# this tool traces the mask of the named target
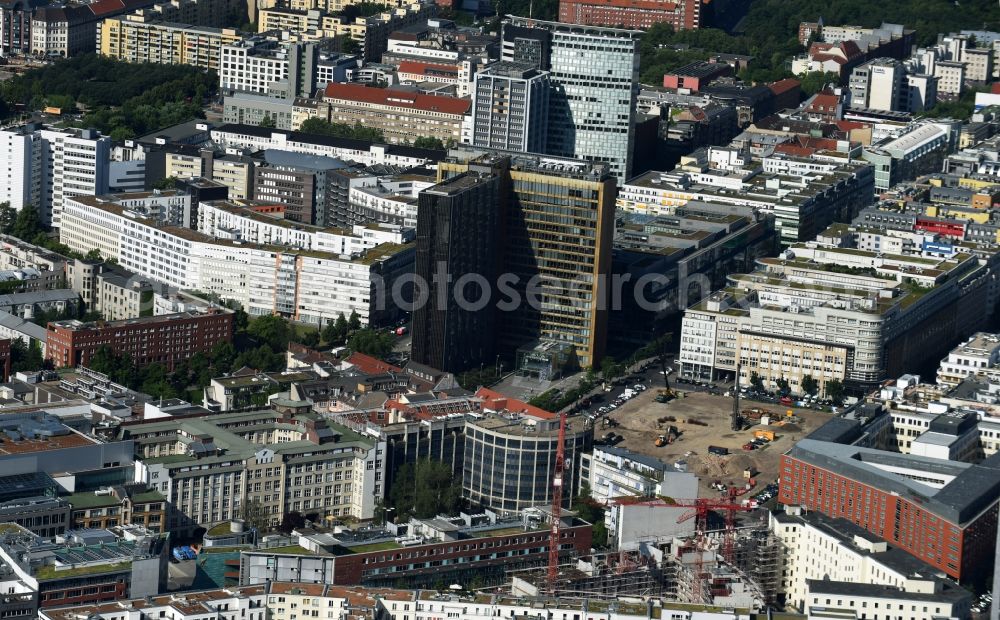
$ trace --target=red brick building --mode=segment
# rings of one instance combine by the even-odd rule
[[[829,516],[847,519],[919,558],[952,577],[965,581],[975,578],[983,566],[992,566],[1000,495],[1000,458],[992,457],[978,464],[923,457],[805,438],[781,458],[779,501],[787,505],[800,505]]]
[[[701,27],[702,0],[560,0],[559,15],[560,22],[594,26],[617,27],[645,30],[658,23],[669,23],[675,30],[696,29]]]
[[[93,356],[104,345],[120,354],[128,354],[137,367],[160,362],[172,371],[177,362],[188,359],[196,352],[208,353],[219,342],[233,340],[233,313],[227,310],[212,309],[205,312],[186,312],[118,321],[85,323],[75,320],[53,322],[48,325],[46,355],[57,367],[88,366]]]

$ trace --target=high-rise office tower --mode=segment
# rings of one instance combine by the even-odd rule
[[[425,223],[425,200],[446,204],[433,190],[422,193],[418,223],[417,274],[428,271],[421,266],[420,237],[440,248],[449,245],[457,235],[471,238],[476,243],[491,243],[497,239],[498,273],[490,306],[481,312],[495,311],[496,330],[492,330],[498,353],[510,360],[526,348],[553,346],[571,350],[582,368],[599,363],[606,345],[606,299],[613,233],[615,179],[607,164],[511,153],[486,152],[469,146],[450,151],[452,156],[438,165],[439,180],[454,179],[456,183],[469,174],[491,174],[499,179],[499,194],[495,209],[499,222],[496,237],[490,236],[474,218],[468,218],[464,230],[455,227],[443,229]],[[433,365],[434,356],[417,340],[445,327],[433,327],[432,317],[437,316],[445,323],[464,320],[461,314],[446,316],[414,313],[413,340],[413,360]],[[456,197],[468,192],[470,200],[483,200],[482,190],[460,186]],[[436,346],[445,347],[449,341],[437,337]],[[454,192],[447,184],[441,186],[449,196]],[[460,335],[469,331],[460,329],[455,332]]]
[[[474,146],[533,153],[544,152],[546,143],[549,83],[548,73],[537,69],[527,63],[500,62],[493,64],[476,74],[473,92],[472,115],[472,133],[468,142]]]
[[[610,164],[612,172],[622,183],[631,176],[639,61],[639,31],[566,24],[509,16],[502,33],[502,60],[525,63],[548,72],[550,87],[546,153],[556,156]]]
[[[472,171],[437,184],[420,193],[417,220],[417,245],[414,269],[419,286],[426,286],[427,296],[423,301],[415,290],[417,304],[413,312],[411,356],[414,360],[442,370],[457,372],[480,365],[494,363],[495,321],[492,299],[488,299],[485,307],[481,306],[484,292],[481,287],[485,284],[487,294],[492,294],[498,260],[498,243],[501,209],[501,176],[491,169]]]

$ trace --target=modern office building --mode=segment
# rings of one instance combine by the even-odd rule
[[[293,544],[272,550],[261,548],[240,554],[240,585],[265,584],[281,579],[301,582],[305,588],[327,583],[341,586],[362,585],[371,588],[395,586],[429,587],[443,579],[453,583],[467,583],[477,578],[483,583],[498,584],[510,579],[511,570],[542,567],[547,561],[551,528],[548,508],[534,508],[504,516],[490,510],[472,514],[442,515],[432,519],[416,519],[359,532],[344,531],[332,536],[294,536],[287,540]],[[559,553],[561,561],[569,562],[589,551],[592,538],[591,525],[565,512],[561,519]]]
[[[293,511],[313,516],[312,521],[323,522],[327,516],[370,520],[384,493],[384,444],[334,424],[311,412],[309,402],[289,401],[273,409],[234,413],[219,413],[204,417],[150,421],[121,428],[121,435],[136,442],[137,478],[162,494],[172,507],[167,524],[170,532],[191,531],[198,526],[207,527],[241,517],[240,507],[250,501],[261,503],[268,526],[277,526],[284,515]]]
[[[547,138],[548,104],[550,87],[548,73],[525,63],[496,62],[477,73],[474,78],[470,123],[471,135],[466,136],[462,141],[477,147],[536,153],[544,152]]]
[[[316,87],[317,65],[319,58],[319,46],[313,42],[302,43],[281,41],[260,37],[254,37],[222,45],[220,53],[219,86],[224,93],[235,92],[245,92],[271,95],[291,100],[297,97],[307,97],[312,95]]]
[[[875,191],[885,191],[902,182],[912,180],[921,175],[940,171],[944,160],[956,144],[959,131],[955,121],[943,120],[939,122],[924,122],[910,126],[901,134],[895,135],[874,143],[863,149],[863,158],[874,167],[875,183]]]
[[[412,323],[412,358],[421,363],[446,371],[458,371],[493,362],[497,318],[491,304],[484,308],[480,302],[493,286],[497,276],[499,240],[496,232],[502,221],[502,178],[489,170],[482,173],[470,172],[440,183],[422,191],[419,196],[415,274],[426,290],[426,301],[415,308]]]
[[[528,64],[539,70],[549,72],[550,95],[545,154],[608,164],[620,184],[631,177],[639,60],[638,43],[639,31],[610,28],[589,27],[511,16],[503,23],[501,60]]]
[[[682,376],[701,380],[734,375],[739,368],[738,384],[747,386],[758,376],[766,389],[775,389],[778,380],[787,380],[792,393],[803,393],[802,382],[808,375],[817,382],[821,395],[828,381],[837,380],[858,393],[872,389],[887,377],[897,376],[924,363],[936,363],[958,337],[979,329],[995,303],[988,268],[970,253],[958,253],[951,257],[903,256],[815,242],[794,245],[776,258],[758,258],[756,271],[730,275],[730,285],[689,308],[683,318],[679,356]]]
[[[746,150],[729,147],[708,147],[682,157],[679,165],[671,172],[653,171],[637,176],[621,187],[617,200],[617,209],[645,215],[674,215],[677,208],[693,200],[724,205],[752,207],[763,213],[773,215],[780,242],[785,245],[811,239],[833,221],[847,221],[872,202],[875,183],[872,166],[861,159],[804,157],[776,153],[756,161]]]
[[[851,107],[885,111],[908,111],[907,70],[900,61],[889,58],[878,58],[854,68],[850,77]]]
[[[594,0],[559,0],[559,21],[566,23],[590,26],[621,27],[639,30],[645,30],[658,23],[666,23],[672,26],[675,31],[701,28],[702,18],[701,13],[703,2],[699,0],[652,1],[648,0],[613,0],[609,2]]]
[[[137,527],[124,528],[116,530],[78,531],[52,543],[16,525],[6,524],[0,535],[0,563],[10,576],[15,576],[36,590],[40,607],[82,606],[95,603],[119,601],[129,597],[139,598],[154,595],[165,589],[168,564],[165,539]]]
[[[118,354],[128,354],[137,368],[159,362],[171,371],[178,362],[186,360],[196,353],[208,354],[218,343],[231,341],[233,334],[233,315],[231,311],[213,309],[205,312],[187,312],[108,322],[86,323],[75,319],[49,323],[46,345],[46,357],[58,368],[88,366],[95,353],[105,346]]]
[[[347,163],[336,159],[302,153],[276,150],[268,150],[263,155],[264,165],[257,166],[254,171],[253,194],[255,200],[285,205],[284,219],[313,225],[326,207],[329,182],[328,177],[332,171],[349,167]]]
[[[531,506],[548,505],[552,502],[552,480],[559,430],[559,416],[482,387],[477,394],[484,399],[482,417],[468,420],[465,435],[465,455],[462,479],[463,496],[471,502],[502,514],[516,514]],[[583,454],[591,449],[594,429],[586,423],[581,415],[567,420],[563,501],[567,507],[580,488],[579,471]]]
[[[489,152],[463,147],[452,151],[449,158],[439,164],[439,180],[445,180],[469,172],[490,172],[500,178],[503,220],[499,229],[499,273],[504,274],[505,282],[492,284],[501,290],[492,297],[494,305],[510,298],[511,303],[498,305],[497,353],[512,357],[520,349],[542,342],[571,348],[580,368],[597,364],[604,355],[607,317],[606,288],[611,265],[615,182],[608,165],[579,161]],[[529,283],[545,282],[541,291]]]

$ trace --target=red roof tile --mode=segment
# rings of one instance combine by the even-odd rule
[[[364,373],[369,374],[378,374],[386,372],[402,372],[402,369],[398,367],[373,357],[358,352],[354,352],[348,357],[346,361],[356,367]]]
[[[511,398],[490,389],[483,387],[476,392],[476,396],[482,399],[484,408],[498,411],[503,410],[519,413],[541,419],[551,419],[558,416],[554,413],[550,412],[517,399]]]
[[[800,88],[800,83],[797,79],[787,78],[770,84],[769,88],[776,96],[795,89]]]
[[[326,86],[325,95],[326,99],[339,99],[388,106],[408,108],[424,111],[431,111],[459,115],[464,114],[470,109],[470,100],[446,96],[427,95],[405,90],[371,87],[359,84],[337,83],[331,83]]]
[[[458,68],[452,65],[448,65],[418,62],[419,61],[401,61],[397,70],[401,73],[410,73],[422,75],[447,73],[452,74],[457,77],[459,72]]]

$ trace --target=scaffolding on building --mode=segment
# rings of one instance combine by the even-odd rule
[[[550,585],[555,596],[613,599],[626,596],[633,596],[661,598],[669,591],[663,580],[662,561],[651,555],[636,550],[592,554],[576,560],[559,564],[556,577]],[[511,571],[511,592],[518,594],[534,596],[546,592],[549,587],[546,572],[534,569]]]

